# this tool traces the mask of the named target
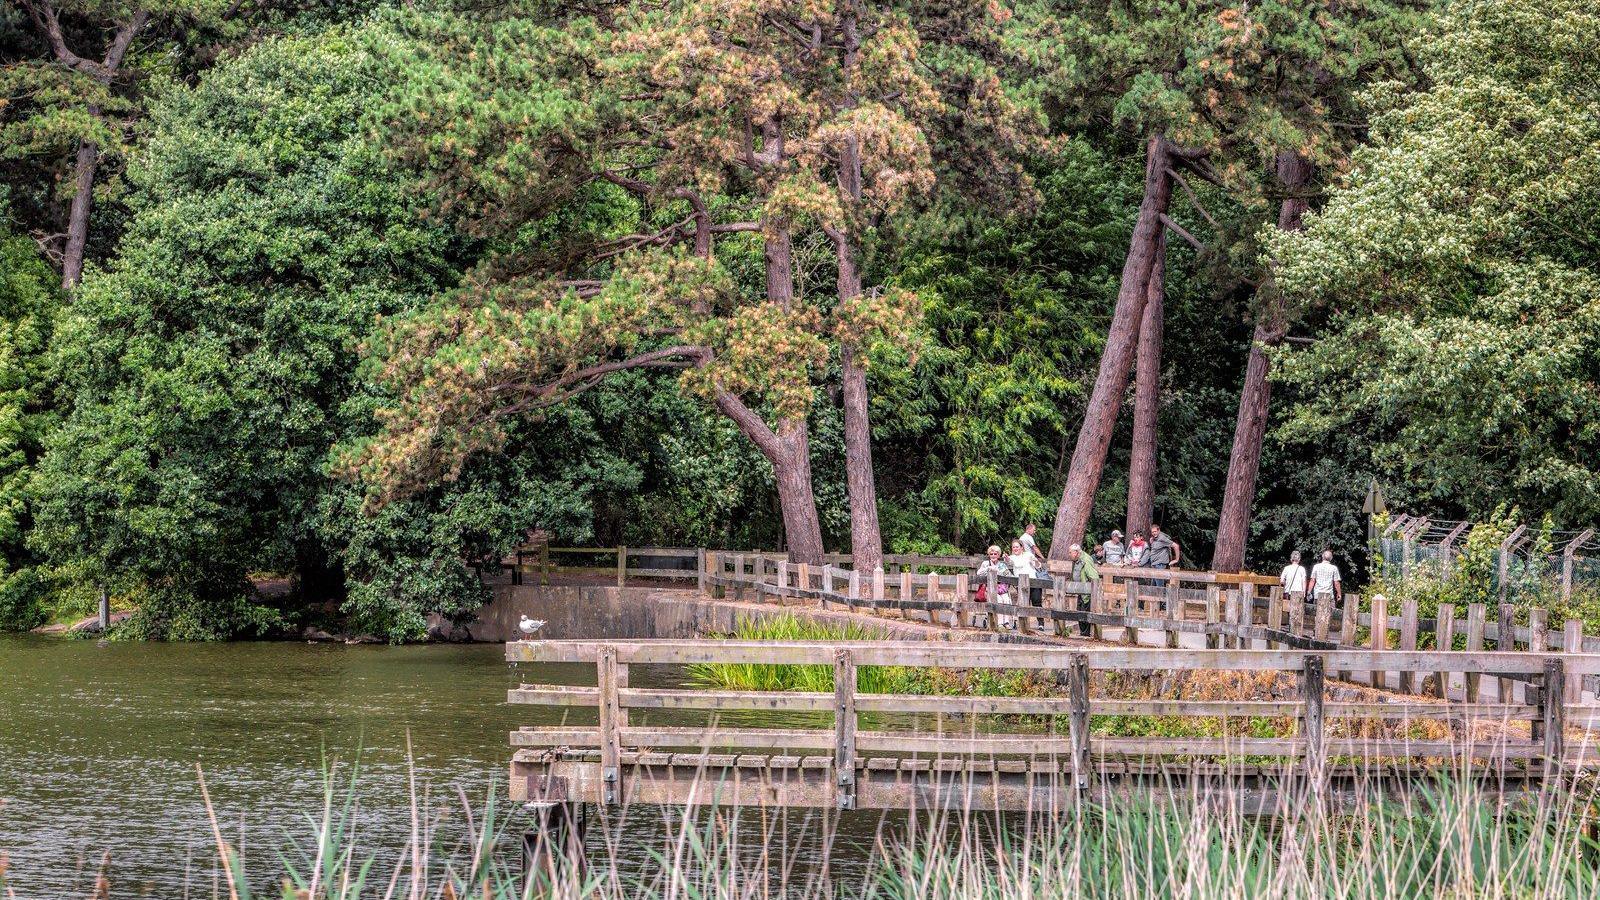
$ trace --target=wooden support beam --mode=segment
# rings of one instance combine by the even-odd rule
[[[1515,607],[1509,603],[1501,603],[1498,608],[1497,635],[1496,648],[1503,652],[1515,651]],[[1498,684],[1500,702],[1512,703],[1514,690],[1511,679],[1502,677]]]
[[[1563,651],[1568,654],[1583,653],[1583,621],[1576,619],[1569,619],[1564,622],[1563,641]],[[1571,677],[1570,670],[1565,681],[1564,702],[1569,703],[1581,703],[1582,685],[1583,678]]]
[[[1542,608],[1532,608],[1529,613],[1529,635],[1528,648],[1530,652],[1540,653],[1548,651],[1548,611]],[[1526,686],[1524,690],[1525,702],[1539,707],[1543,702],[1546,693],[1542,686]],[[1533,724],[1531,728],[1531,736],[1535,741],[1542,740],[1542,720]]]
[[[1374,594],[1371,601],[1370,626],[1370,643],[1373,650],[1378,651],[1387,650],[1387,637],[1389,628],[1387,610],[1387,598],[1381,594]],[[1381,669],[1370,673],[1370,682],[1374,687],[1387,688],[1387,677],[1385,671]]]
[[[620,798],[620,767],[622,712],[619,697],[618,654],[616,646],[606,644],[599,648],[597,658],[597,679],[600,699],[599,720],[602,778],[604,784],[603,805],[615,805]]]
[[[1486,608],[1485,603],[1468,604],[1466,650],[1474,653],[1483,651],[1484,643]],[[1464,677],[1465,683],[1465,696],[1468,703],[1478,702],[1481,676],[1477,673],[1466,673]]]
[[[1567,680],[1563,661],[1558,657],[1552,657],[1545,661],[1543,683],[1543,703],[1542,736],[1547,777],[1560,770],[1565,753],[1564,712]]]
[[[850,649],[841,647],[836,650],[834,662],[835,730],[834,760],[836,800],[838,809],[854,809],[856,805],[856,784],[857,716],[856,708],[857,670]]]
[[[1304,659],[1301,676],[1301,692],[1304,705],[1302,734],[1305,739],[1305,756],[1308,777],[1312,779],[1313,785],[1320,785],[1325,774],[1326,748],[1323,701],[1324,687],[1324,661],[1321,656],[1307,655]]]
[[[1072,772],[1075,786],[1081,791],[1087,790],[1090,785],[1091,760],[1090,733],[1090,703],[1088,685],[1089,666],[1087,657],[1084,653],[1073,654],[1068,670],[1068,697],[1070,705],[1069,732],[1072,745]]]
[[[1399,649],[1403,651],[1416,651],[1418,640],[1418,600],[1414,597],[1408,597],[1402,603]],[[1402,693],[1415,693],[1417,686],[1413,671],[1403,669],[1399,676],[1399,688]]]
[[[1454,607],[1450,604],[1440,604],[1436,615],[1435,626],[1435,649],[1439,651],[1453,651],[1455,631]],[[1441,700],[1448,700],[1450,673],[1439,670],[1436,674],[1435,696]]]
[[[616,578],[616,587],[621,588],[626,586],[627,553],[626,546],[618,546],[617,551]]]

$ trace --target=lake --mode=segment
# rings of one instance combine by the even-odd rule
[[[86,896],[104,852],[109,852],[113,897],[184,897],[184,883],[209,885],[215,851],[195,772],[201,765],[227,838],[242,847],[263,887],[276,881],[276,853],[290,835],[303,839],[311,831],[303,815],[320,813],[325,759],[360,760],[361,847],[391,862],[410,826],[407,741],[420,783],[427,788],[433,808],[454,802],[459,787],[480,807],[491,789],[503,798],[509,731],[521,725],[553,723],[561,711],[507,705],[506,689],[521,681],[593,684],[593,666],[515,667],[504,661],[502,645],[355,646],[274,642],[210,644],[107,643],[0,634],[0,851],[10,856],[9,884],[21,899]],[[880,822],[876,814],[855,813],[839,824],[852,849],[834,860],[845,871],[865,863],[861,847]],[[626,833],[625,862],[648,866],[647,846],[663,827],[636,813]],[[663,686],[683,676],[674,670],[645,669],[633,677],[638,686]],[[807,858],[804,836],[816,830],[803,816],[791,825]]]

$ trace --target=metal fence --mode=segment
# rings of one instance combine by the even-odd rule
[[[1383,575],[1390,580],[1425,574],[1447,580],[1460,572],[1462,565],[1480,565],[1494,593],[1507,600],[1536,596],[1542,598],[1557,596],[1564,602],[1570,601],[1575,591],[1600,591],[1600,536],[1595,529],[1545,531],[1537,527],[1517,525],[1508,532],[1501,526],[1492,535],[1501,539],[1493,546],[1483,546],[1481,541],[1473,541],[1473,529],[1497,527],[1485,524],[1400,514],[1389,521],[1376,536]],[[1469,552],[1480,554],[1476,560],[1467,560]]]

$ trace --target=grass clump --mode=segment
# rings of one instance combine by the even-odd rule
[[[698,663],[688,666],[689,677],[695,684],[733,690],[768,691],[831,692],[834,688],[832,667],[826,665]],[[781,642],[798,641],[866,641],[882,639],[882,635],[859,623],[824,624],[788,614],[738,619],[733,633],[719,636],[737,640]],[[930,693],[930,670],[913,667],[874,667],[858,669],[858,688],[863,693]]]

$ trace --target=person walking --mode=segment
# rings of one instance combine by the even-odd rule
[[[1103,544],[1105,565],[1115,567],[1124,565],[1127,559],[1128,549],[1123,539],[1121,530],[1113,529],[1110,534],[1110,538]]]
[[[1297,550],[1291,553],[1290,560],[1280,574],[1280,584],[1286,597],[1292,600],[1304,601],[1307,587],[1307,571],[1301,563],[1301,553]]]
[[[1167,569],[1176,565],[1181,560],[1181,551],[1179,545],[1170,536],[1163,532],[1159,524],[1151,523],[1150,528],[1150,537],[1144,565],[1149,568]]]
[[[1331,599],[1335,602],[1342,600],[1342,587],[1340,570],[1333,562],[1333,551],[1327,548],[1322,554],[1320,562],[1313,566],[1310,575],[1312,596],[1317,600]]]

